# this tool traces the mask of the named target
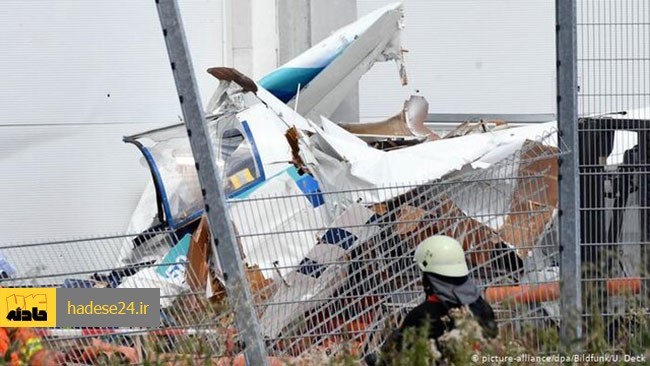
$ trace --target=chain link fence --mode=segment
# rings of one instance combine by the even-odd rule
[[[581,117],[577,126],[579,141],[580,221],[582,272],[582,302],[585,339],[592,339],[601,334],[608,347],[615,349],[647,346],[638,335],[648,331],[649,297],[648,276],[650,265],[648,246],[648,149],[650,122],[650,2],[646,0],[577,0],[578,113]],[[636,295],[628,292],[617,295],[607,281],[616,277],[638,278]]]

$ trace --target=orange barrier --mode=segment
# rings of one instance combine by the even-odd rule
[[[489,303],[496,303],[506,301],[511,301],[522,304],[550,301],[554,301],[559,299],[559,282],[552,282],[548,283],[533,285],[522,285],[490,287],[485,291],[485,298]],[[640,293],[641,287],[641,279],[637,277],[633,278],[617,278],[607,280],[607,289],[610,295],[629,294],[636,294]]]
[[[614,295],[623,294],[637,294],[641,292],[641,279],[637,277],[638,278],[621,278],[611,279],[607,281],[607,289],[609,293]]]
[[[492,303],[507,301],[512,301],[518,303],[532,303],[556,300],[559,298],[559,282],[550,283],[535,285],[520,285],[497,287],[490,287],[485,292],[485,300]]]

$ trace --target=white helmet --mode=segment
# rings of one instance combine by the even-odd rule
[[[458,241],[450,237],[437,235],[428,238],[422,241],[416,249],[414,256],[414,260],[423,272],[428,272],[450,277],[460,277],[468,275],[469,273],[462,246]]]

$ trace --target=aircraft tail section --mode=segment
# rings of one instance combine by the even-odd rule
[[[402,25],[403,10],[401,3],[394,3],[376,10],[335,32],[330,36],[303,53],[259,80],[259,84],[284,102],[293,105],[299,89],[309,90],[308,99],[304,100],[301,94],[297,111],[306,116],[315,110],[327,117],[332,113],[364,73],[377,61],[397,60],[401,67],[401,46],[399,40],[399,35]],[[331,74],[323,79],[324,72],[337,64],[334,80]],[[327,108],[320,108],[318,101],[325,98]],[[400,72],[403,81],[406,80],[402,66]],[[385,25],[377,28],[378,22]],[[307,104],[302,108],[303,100]]]

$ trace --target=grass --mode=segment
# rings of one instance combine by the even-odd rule
[[[561,343],[557,328],[552,327],[542,328],[528,327],[517,333],[504,331],[495,339],[484,339],[481,328],[468,311],[455,311],[450,314],[456,326],[453,330],[444,334],[437,343],[427,339],[426,332],[420,330],[412,332],[401,351],[382,356],[390,366],[419,365],[530,365],[543,363],[545,365],[650,365],[650,329],[647,309],[640,308],[629,311],[627,317],[633,320],[635,327],[628,329],[625,340],[612,348],[606,337],[605,328],[601,317],[592,317],[585,328],[591,330],[587,337],[574,345],[590,351],[572,353],[566,350],[570,346]],[[645,361],[633,362],[626,360],[625,355],[645,357]],[[609,359],[595,357],[608,355]]]

